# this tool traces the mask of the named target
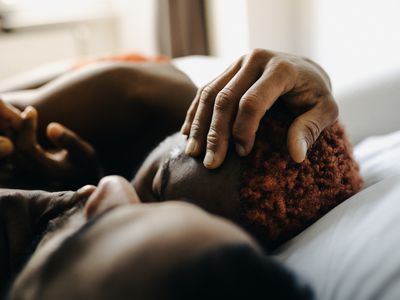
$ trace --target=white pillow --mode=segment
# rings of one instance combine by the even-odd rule
[[[296,271],[314,287],[318,299],[399,299],[400,293],[400,130],[389,135],[368,138],[357,145],[354,149],[354,154],[360,165],[360,170],[365,182],[365,189],[340,205],[296,237],[291,240],[278,250],[276,254],[277,258]]]
[[[339,106],[339,116],[346,128],[352,143],[355,144],[368,137],[374,135],[380,135],[389,133],[400,129],[400,120],[398,116],[400,109],[400,69],[397,72],[389,73],[373,80],[365,81],[353,87],[345,93],[341,93],[335,97]]]
[[[276,258],[291,268],[311,284],[316,293],[316,299],[336,299],[340,300],[375,299],[399,299],[400,295],[400,176],[395,176],[384,180],[366,189],[344,202],[296,237],[289,241],[277,251]]]
[[[354,149],[354,154],[357,161],[359,162],[361,174],[365,182],[364,187],[367,187],[384,179],[400,174],[400,131],[398,131],[387,135],[375,137],[371,137],[359,143]]]

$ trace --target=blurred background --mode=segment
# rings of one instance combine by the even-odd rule
[[[400,69],[400,20],[399,16],[400,2],[395,0],[338,0],[334,1],[324,0],[0,0],[0,80],[46,63],[78,59],[82,57],[134,52],[150,55],[161,54],[176,57],[191,55],[210,55],[231,61],[254,48],[259,47],[304,55],[320,63],[327,71],[331,77],[335,90],[344,90],[361,82],[372,81]]]

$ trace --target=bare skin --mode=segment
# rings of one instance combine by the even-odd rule
[[[171,201],[164,203],[141,204],[132,186],[122,177],[111,176],[103,179],[82,210],[77,211],[64,226],[44,237],[30,260],[16,280],[10,294],[10,299],[109,299],[117,297],[119,299],[162,299],[166,298],[161,287],[166,275],[183,262],[211,249],[225,245],[247,245],[256,251],[262,253],[255,241],[238,227],[226,220],[209,214],[193,205]],[[77,281],[76,274],[86,274]],[[75,282],[74,288],[71,288],[71,282]],[[86,225],[90,225],[85,230],[81,230]]]
[[[251,151],[260,119],[279,97],[298,117],[293,123],[288,133],[288,151],[296,162],[303,162],[307,150],[318,137],[321,131],[335,121],[338,115],[337,106],[332,96],[329,78],[322,68],[308,59],[287,54],[260,49],[256,49],[248,55],[242,57],[225,72],[198,91],[186,115],[186,119],[181,129],[182,133],[190,137],[186,150],[187,155],[198,156],[207,149],[203,164],[208,168],[218,168],[222,163],[226,155],[229,139],[234,140],[238,154],[243,157]],[[48,123],[55,120],[65,125],[96,146],[100,156],[111,156],[115,148],[107,147],[104,143],[137,138],[137,130],[144,130],[137,124],[143,124],[146,110],[149,103],[167,113],[159,115],[149,114],[145,119],[152,118],[153,122],[147,123],[148,134],[143,136],[158,136],[162,128],[175,128],[176,124],[170,124],[171,120],[182,120],[188,105],[188,99],[194,96],[194,86],[176,70],[167,64],[148,67],[146,63],[138,67],[128,63],[104,63],[67,74],[32,91],[4,94],[3,98],[21,109],[31,104],[37,108],[42,118],[38,127],[43,130]],[[79,117],[77,106],[73,103],[79,103],[79,108],[85,111],[85,118]],[[124,163],[114,166],[109,162],[111,170],[115,173]],[[165,94],[170,95],[172,101],[163,106]],[[132,145],[125,144],[122,148],[128,148],[132,152]],[[105,124],[104,120],[111,120],[104,128],[98,124]],[[157,80],[157,87],[151,86],[152,81]],[[170,114],[171,118],[166,120],[162,117]],[[158,127],[154,121],[163,121]],[[110,98],[115,105],[110,107]],[[176,77],[171,81],[172,73]],[[159,76],[160,72],[167,76]],[[71,121],[71,115],[76,117]],[[95,104],[96,110],[91,109]],[[113,111],[111,118],[109,111]]]
[[[28,94],[6,93],[0,95],[5,101],[22,111],[29,106],[33,106],[40,116],[37,120],[38,136],[38,143],[47,148],[54,145],[54,134],[62,136],[68,135],[67,131],[54,124],[47,128],[54,121],[60,123],[69,128],[71,132],[77,132],[81,138],[89,142],[96,149],[97,157],[104,168],[105,174],[118,174],[130,179],[133,170],[139,166],[146,153],[151,150],[156,143],[167,135],[178,130],[186,110],[195,94],[196,88],[185,75],[169,64],[102,63],[86,67],[64,75]],[[16,124],[9,122],[10,112],[0,107],[0,129],[2,133],[0,140],[0,156],[7,157],[13,150],[15,145],[11,145],[7,139],[7,131]],[[65,149],[65,145],[55,144]]]
[[[66,211],[85,199],[93,192],[94,186],[87,186],[76,192],[58,192],[52,193],[41,191],[29,191],[10,189],[0,189],[0,254],[0,292],[13,274],[17,271],[21,264],[29,253],[29,249],[36,238],[52,219]]]
[[[65,182],[71,184],[82,181],[93,182],[97,182],[99,178],[99,172],[94,148],[71,131],[58,123],[50,123],[47,127],[46,131],[48,140],[56,147],[61,150],[51,152],[44,149],[40,146],[37,140],[37,127],[38,117],[36,109],[30,106],[22,112],[0,100],[0,113],[3,117],[3,123],[1,127],[6,136],[2,137],[3,141],[2,152],[4,158],[12,163],[13,169],[9,172],[10,182],[6,182],[4,177],[7,172],[3,172],[3,176],[2,185],[13,184],[12,177],[22,179],[35,178],[36,182],[45,181]],[[18,185],[17,180],[14,184]]]
[[[165,140],[152,151],[139,169],[132,181],[132,183],[140,198],[145,202],[154,202],[165,201],[169,199],[181,199],[187,202],[193,203],[207,211],[234,221],[239,223],[240,215],[240,206],[238,190],[240,181],[240,171],[243,160],[234,151],[230,151],[224,164],[216,170],[210,170],[204,167],[200,159],[187,156],[184,151],[187,141],[185,136],[180,133],[176,133]]]
[[[332,124],[337,119],[338,109],[331,93],[331,87],[329,78],[322,68],[312,61],[298,56],[261,49],[257,49],[247,55],[242,57],[222,74],[199,90],[188,111],[181,132],[189,137],[189,142],[186,149],[187,154],[195,157],[205,152],[204,165],[208,168],[214,169],[220,166],[225,159],[230,139],[234,141],[238,155],[245,156],[251,152],[260,121],[270,107],[279,99],[298,116],[288,130],[287,146],[290,154],[294,161],[301,162],[305,159],[307,150],[315,141],[323,129]]]
[[[66,166],[72,166],[74,172],[81,166],[71,156],[75,144],[81,150],[87,148],[86,139],[100,152],[103,162],[126,150],[132,161],[132,149],[126,146],[132,141],[140,148],[148,150],[149,146],[140,139],[149,135],[153,141],[169,132],[173,132],[181,121],[196,89],[186,77],[169,65],[148,68],[144,66],[140,68],[118,64],[103,64],[83,69],[77,73],[67,75],[19,98],[14,94],[3,95],[4,99],[15,105],[22,113],[9,107],[0,112],[4,121],[2,156],[7,158],[22,151],[26,159],[33,159],[35,171],[64,176]],[[166,214],[164,208],[170,204],[141,204],[140,198],[149,201],[153,200],[144,196],[149,190],[156,201],[160,195],[162,182],[160,177],[161,157],[156,156],[157,165],[151,160],[139,172],[134,181],[135,189],[121,178],[103,181],[96,190],[92,187],[87,187],[85,192],[92,195],[82,210],[73,218],[63,233],[45,237],[29,264],[17,281],[12,295],[17,299],[24,298],[39,292],[31,289],[43,278],[38,275],[49,254],[69,236],[78,230],[89,220],[104,213],[113,212],[106,223],[100,223],[103,241],[109,244],[116,232],[124,232],[132,219],[143,208],[133,209],[127,205],[147,208],[151,206],[152,216],[155,210],[160,212],[157,218],[146,218],[150,223],[144,222],[142,227],[151,228],[155,223],[162,224],[162,231],[154,235],[155,241],[160,242],[159,235],[170,237],[171,229],[169,221],[178,215],[185,216],[185,224],[189,224],[180,240],[181,244],[174,244],[179,250],[194,253],[206,245],[219,245],[225,242],[254,244],[246,234],[220,222],[215,223],[216,219],[200,217],[205,221],[190,223],[199,216],[196,208],[190,211],[179,208],[188,204],[178,204]],[[183,149],[187,146],[184,137],[180,135],[178,143],[180,155],[167,158],[171,165],[181,162],[184,172],[172,172],[164,189],[163,200],[180,198],[190,194],[194,203],[208,210],[232,219],[237,211],[234,199],[236,179],[228,176],[237,173],[239,157],[234,156],[216,173],[201,167],[199,160],[182,157]],[[58,274],[44,292],[51,299],[61,291],[74,292],[65,283],[70,275],[82,271],[78,265],[67,263],[72,273]],[[127,253],[133,254],[138,245],[138,241],[121,248],[120,256],[114,256],[125,273],[127,264]],[[49,140],[62,149],[56,157],[38,145]],[[90,235],[85,237],[85,245],[94,251],[99,240]],[[210,188],[209,193],[222,195],[225,197],[200,199],[205,187]],[[190,238],[200,229],[206,231],[197,245]],[[94,282],[100,283],[113,277],[107,272],[92,273],[92,275],[106,274]],[[38,129],[41,133],[37,141],[35,134],[36,110],[40,113]],[[10,119],[16,123],[17,117],[30,126],[22,126],[12,123],[13,127],[7,129]],[[183,179],[195,176],[197,184],[188,186]],[[158,244],[150,244],[154,247],[144,247],[143,253],[159,254],[147,251],[160,248]],[[83,253],[77,258],[87,266],[89,257]],[[20,218],[28,218],[21,209],[16,212]],[[62,143],[60,137],[69,136],[70,143]],[[67,127],[54,123],[45,131],[45,127],[57,120]],[[150,130],[143,133],[143,124],[147,124]],[[18,141],[18,136],[25,133],[27,138]],[[81,157],[90,152],[84,150],[76,157]],[[90,289],[85,292],[102,291],[100,285],[98,289]],[[101,261],[107,257],[109,253],[103,253]],[[35,151],[23,151],[25,146]],[[18,156],[12,159],[18,166]],[[169,101],[165,102],[165,95],[170,95]],[[233,186],[226,185],[228,177]],[[20,169],[26,168],[25,164],[19,164]],[[138,184],[143,179],[147,185]],[[33,104],[36,109],[25,107]],[[171,149],[164,149],[167,153],[171,154]],[[329,113],[333,111],[329,110],[318,113]],[[158,108],[158,113],[154,113],[154,107]],[[120,167],[119,171],[122,175],[124,170]],[[52,163],[56,168],[48,168]],[[8,130],[16,131],[11,135]],[[221,186],[230,192],[224,192]],[[168,263],[174,260],[168,257]],[[111,227],[113,234],[108,234]],[[135,85],[130,84],[134,78]],[[121,214],[127,214],[125,219]],[[128,261],[135,260],[133,256]],[[172,170],[179,171],[179,167]]]

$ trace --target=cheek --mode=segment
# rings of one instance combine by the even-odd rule
[[[239,181],[237,172],[230,172],[225,168],[221,168],[217,170],[208,170],[200,163],[194,160],[187,160],[183,162],[176,161],[170,164],[171,173],[164,194],[166,199],[171,200],[183,200],[197,205],[209,212],[218,215],[228,218],[233,219],[237,216],[239,209],[238,187]]]

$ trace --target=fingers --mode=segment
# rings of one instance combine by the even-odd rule
[[[187,155],[196,156],[207,150],[203,163],[208,168],[217,168],[225,159],[231,135],[235,143],[237,153],[241,156],[248,155],[253,147],[259,124],[267,111],[281,96],[286,95],[282,100],[295,115],[308,111],[296,119],[291,126],[288,133],[288,145],[289,153],[295,161],[300,162],[304,160],[307,150],[315,141],[323,129],[334,122],[337,117],[337,107],[330,94],[330,90],[326,85],[326,74],[317,70],[308,60],[290,55],[262,50],[254,50],[250,55],[246,57],[246,61],[240,60],[218,78],[199,91],[187,113],[185,122],[182,128],[182,133],[189,134],[189,140],[185,151]]]
[[[10,128],[17,129],[20,125],[22,120],[20,114],[21,112],[16,108],[6,103],[2,100],[0,98],[0,129],[4,130]]]
[[[217,95],[215,100],[211,123],[209,129],[207,137],[207,151],[204,161],[204,165],[208,168],[212,169],[220,166],[225,158],[228,148],[232,130],[231,130],[234,118],[236,114],[239,101],[241,97],[252,85],[256,81],[260,75],[260,71],[259,64],[255,64],[250,58],[237,73]]]
[[[10,139],[6,137],[0,136],[0,159],[10,156],[13,153],[14,149],[14,145]]]
[[[206,86],[198,93],[197,97],[194,101],[198,101],[196,112],[193,118],[193,120],[190,126],[190,130],[189,139],[185,151],[187,155],[196,156],[200,155],[206,147],[206,139],[212,117],[215,98],[217,94],[232,78],[240,69],[242,61],[240,60],[233,65],[221,76]]]
[[[128,204],[140,203],[141,202],[136,192],[133,187],[128,181],[123,178],[119,176],[107,176],[102,179],[99,184],[95,191],[92,193],[85,206],[85,213],[87,218],[91,218],[104,212],[109,209],[113,208],[117,206]]]
[[[232,130],[232,134],[234,139],[237,153],[241,156],[245,156],[249,154],[253,146],[260,121],[266,113],[280,96],[284,94],[292,88],[294,81],[294,72],[289,65],[279,63],[269,65],[261,77],[256,81],[252,87],[247,90],[240,100],[238,111]]]
[[[19,135],[20,147],[26,150],[33,149],[37,146],[37,138],[36,134],[37,126],[37,119],[38,115],[36,110],[33,106],[28,106],[21,114],[22,121]]]
[[[0,159],[10,156],[14,150],[14,145],[10,138],[11,131],[17,131],[20,125],[21,125],[22,119],[20,115],[20,111],[16,108],[6,103],[0,99],[0,130],[4,131],[5,136],[0,136]]]
[[[76,134],[70,130],[58,123],[53,122],[48,125],[47,130],[47,135],[50,140],[59,148],[67,150],[69,155],[71,159],[77,162],[82,161],[89,159],[93,159],[95,155],[95,151],[93,147],[88,143],[82,139]]]
[[[199,99],[202,89],[198,89],[196,95],[189,108],[186,115],[184,123],[181,128],[181,133],[185,135],[189,135],[190,133],[191,125],[195,116],[196,112],[198,107]]]
[[[310,148],[320,135],[321,131],[331,124],[337,119],[338,113],[337,105],[333,99],[330,98],[320,102],[310,110],[296,118],[288,129],[287,145],[289,153],[292,158],[295,162],[300,163],[305,159],[307,151]]]

